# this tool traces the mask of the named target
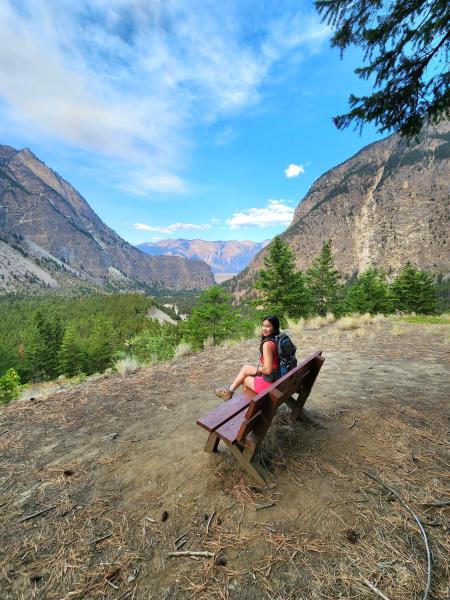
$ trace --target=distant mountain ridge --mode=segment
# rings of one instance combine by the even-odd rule
[[[141,250],[152,255],[166,255],[200,259],[207,263],[215,274],[227,273],[232,274],[236,274],[243,270],[254,257],[259,252],[269,244],[271,240],[266,240],[260,243],[249,241],[206,241],[198,239],[193,240],[179,239],[169,239],[151,243],[143,243],[136,246]]]
[[[114,282],[124,288],[147,286],[157,289],[203,289],[215,282],[209,265],[199,260],[188,260],[175,256],[149,256],[128,243],[102,222],[82,196],[66,181],[44,164],[28,149],[18,151],[9,146],[0,146],[0,238],[4,244],[0,253],[0,291],[15,291],[27,288],[27,282],[33,287],[64,287],[69,281],[75,286],[77,279],[90,285],[101,286]],[[39,270],[32,268],[32,263],[44,269],[49,268],[52,281],[42,278]]]
[[[436,126],[430,125],[425,127],[418,141],[409,143],[396,134],[362,148],[357,154],[323,174],[312,186],[295,211],[293,222],[281,236],[295,253],[297,268],[305,270],[320,252],[323,242],[331,238],[337,268],[348,278],[364,271],[370,266],[383,268],[391,279],[407,261],[430,273],[450,275],[450,256],[448,242],[450,235],[450,121],[445,121]],[[225,284],[238,296],[247,295],[252,288],[258,270],[263,266],[264,249],[243,272]]]

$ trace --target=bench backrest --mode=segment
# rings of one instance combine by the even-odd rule
[[[235,439],[243,441],[251,432],[256,444],[262,440],[273,419],[279,406],[295,393],[299,394],[298,401],[303,405],[310,393],[313,385],[323,363],[322,351],[317,351],[304,360],[296,367],[279,379],[271,386],[252,399],[246,411],[244,420]]]

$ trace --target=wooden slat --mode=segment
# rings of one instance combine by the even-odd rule
[[[209,413],[195,422],[208,431],[214,431],[223,424],[230,420],[238,413],[247,408],[251,401],[253,396],[255,396],[255,392],[249,390],[245,390],[237,394],[230,400],[221,404],[215,408]]]
[[[237,435],[242,424],[245,420],[245,414],[246,410],[245,407],[242,411],[226,422],[217,429],[215,431],[216,434],[220,436],[220,438],[229,443],[234,443],[237,439]]]
[[[298,393],[302,386],[307,384],[307,379],[311,372],[310,368],[303,373],[300,374],[300,376],[295,378],[292,383],[285,384],[283,391],[283,398],[290,397],[293,393]]]
[[[249,432],[253,430],[257,419],[264,418],[261,411],[252,416],[249,420],[245,419],[242,423],[235,438],[239,441],[244,440]]]

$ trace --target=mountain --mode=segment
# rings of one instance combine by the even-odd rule
[[[188,260],[175,256],[149,256],[128,243],[102,222],[82,196],[67,182],[43,163],[28,149],[18,151],[8,146],[0,146],[0,238],[3,242],[0,249],[0,291],[16,291],[33,287],[62,287],[79,284],[90,286],[101,286],[110,285],[128,288],[147,286],[157,289],[203,289],[215,282],[209,265],[199,260]]]
[[[164,255],[179,256],[192,259],[193,258],[202,260],[209,264],[213,272],[217,276],[226,275],[231,276],[238,273],[244,269],[259,251],[266,247],[270,243],[270,239],[260,243],[256,243],[251,241],[213,241],[176,239],[172,240],[168,239],[153,243],[143,243],[136,246],[141,250],[151,255]]]
[[[348,278],[372,266],[382,267],[391,279],[407,261],[431,273],[448,275],[450,271],[450,258],[448,242],[450,232],[449,187],[450,163],[450,124],[447,120],[436,126],[428,125],[417,141],[408,143],[395,134],[365,147],[354,156],[322,175],[312,186],[296,209],[292,223],[282,236],[295,253],[297,269],[306,269],[319,253],[325,240],[331,239],[337,267]],[[253,261],[245,271],[227,283],[227,287],[238,294],[245,294],[252,286],[258,269],[263,267],[264,250]]]

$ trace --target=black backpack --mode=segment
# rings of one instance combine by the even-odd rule
[[[279,362],[278,372],[274,372],[271,376],[264,376],[265,381],[274,381],[287,373],[297,366],[297,359],[295,355],[296,351],[296,347],[290,338],[286,333],[280,333],[279,335],[267,337],[264,341],[273,341],[276,345]]]
[[[281,333],[275,336],[275,343],[276,343],[279,361],[279,377],[281,377],[297,366],[297,359],[295,355],[296,351],[296,347],[290,338],[286,333]]]

